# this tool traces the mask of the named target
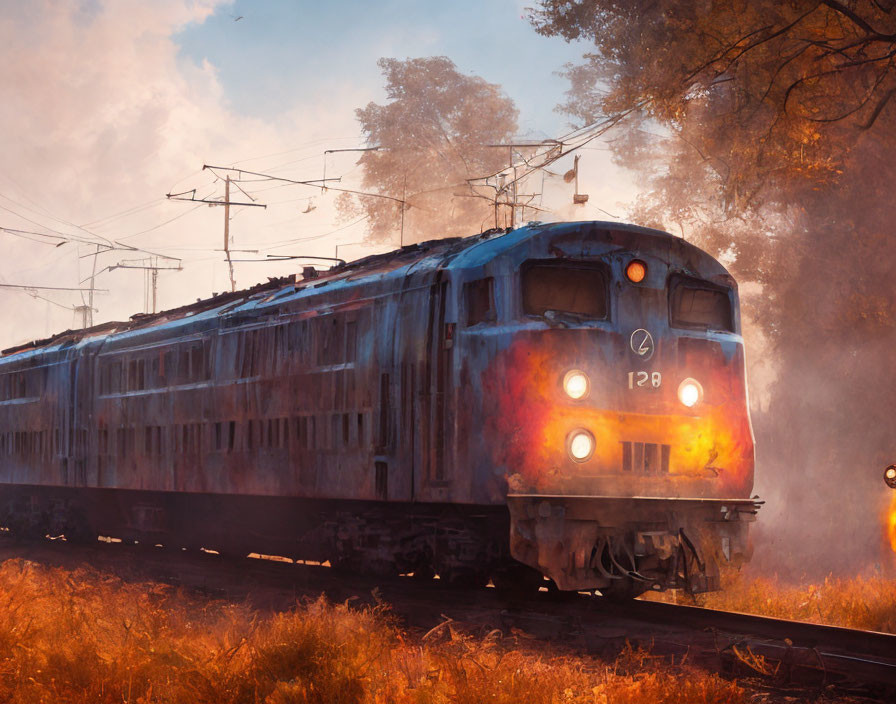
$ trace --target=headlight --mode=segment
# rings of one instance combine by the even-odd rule
[[[572,459],[577,462],[583,462],[589,459],[593,454],[595,447],[595,441],[593,435],[589,432],[585,430],[577,430],[570,433],[567,439],[567,449]]]
[[[682,404],[689,408],[693,407],[703,399],[703,389],[699,382],[691,378],[687,378],[678,386],[678,397]]]
[[[584,372],[574,369],[566,373],[563,379],[563,386],[564,390],[569,397],[575,400],[580,399],[587,395],[590,387],[590,383],[588,377]]]
[[[891,465],[886,468],[884,476],[886,484],[891,488],[896,489],[896,465]]]

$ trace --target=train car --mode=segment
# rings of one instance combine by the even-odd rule
[[[455,581],[539,586],[546,575],[559,588],[631,597],[648,589],[685,588],[694,593],[718,588],[718,565],[748,557],[747,529],[760,505],[752,498],[753,440],[748,411],[736,284],[718,261],[683,240],[659,231],[615,223],[587,222],[528,226],[418,244],[295,279],[281,279],[163,313],[66,333],[4,352],[0,360],[0,523],[15,534],[95,541],[99,534],[136,542],[242,554],[253,551],[331,563],[342,569],[444,578]]]

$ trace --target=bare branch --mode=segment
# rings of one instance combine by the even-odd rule
[[[886,92],[870,115],[868,121],[860,126],[860,129],[865,130],[870,129],[873,125],[896,91],[896,89],[891,89]]]

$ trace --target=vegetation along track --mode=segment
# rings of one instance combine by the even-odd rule
[[[116,544],[77,547],[60,541],[21,542],[7,538],[0,540],[0,560],[22,558],[41,564],[72,569],[87,565],[130,581],[161,581],[224,600],[246,601],[259,610],[287,609],[303,598],[325,594],[333,601],[356,599],[363,603],[381,599],[410,627],[435,638],[448,621],[455,628],[486,632],[496,627],[534,646],[544,641],[574,651],[614,658],[629,643],[649,648],[653,655],[679,663],[688,661],[730,676],[749,677],[763,681],[765,686],[796,688],[824,685],[877,698],[896,697],[896,635],[650,601],[617,602],[580,593],[535,592],[510,594],[493,589],[461,588],[434,580],[418,580],[411,577],[373,578],[335,572],[324,567],[280,560],[223,559],[219,555]]]

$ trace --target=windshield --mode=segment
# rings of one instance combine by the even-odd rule
[[[671,315],[673,327],[693,327],[734,332],[732,308],[728,290],[694,279],[682,279],[673,285]]]
[[[607,300],[607,278],[604,266],[600,264],[574,263],[563,261],[552,261],[548,262],[531,262],[524,264],[522,274],[523,311],[528,315],[544,315],[547,310],[573,314],[596,319],[606,319],[608,311]]]

